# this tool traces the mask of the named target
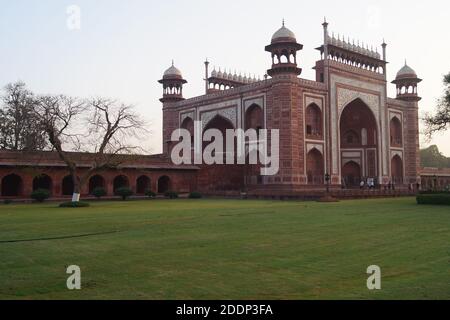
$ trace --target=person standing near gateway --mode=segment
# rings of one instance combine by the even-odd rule
[[[361,190],[364,189],[365,185],[365,184],[364,180],[361,180],[360,184],[360,188]]]

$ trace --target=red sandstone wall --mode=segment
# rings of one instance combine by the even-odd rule
[[[122,170],[111,170],[99,173],[104,179],[106,183],[106,189],[109,196],[113,196],[113,182],[116,177],[123,175],[128,179],[130,188],[136,193],[137,191],[137,179],[141,176],[146,176],[150,178],[151,182],[151,191],[158,192],[158,179],[163,176],[169,177],[170,181],[170,189],[181,193],[185,193],[193,191],[197,189],[196,180],[196,175],[197,171],[193,170],[180,171],[174,170],[161,170],[153,171],[133,169],[124,169]],[[62,182],[65,176],[69,175],[68,171],[63,168],[36,168],[28,167],[18,168],[0,167],[0,182],[8,175],[15,174],[21,177],[22,181],[22,191],[19,197],[29,197],[33,190],[33,179],[43,174],[48,175],[52,181],[52,185],[51,192],[53,197],[62,197]],[[89,195],[89,182],[82,187],[82,195]],[[2,194],[1,191],[2,186],[0,183],[0,195]],[[80,174],[83,173],[84,170],[80,170]]]
[[[399,110],[403,112],[403,139],[404,137],[403,145],[404,151],[403,160],[405,183],[408,184],[415,184],[420,174],[420,156],[419,133],[419,125],[418,104],[415,102],[405,102],[401,101],[397,102],[394,101],[395,105],[391,103],[388,107],[392,110]]]
[[[215,165],[211,166],[203,165],[198,173],[197,177],[198,187],[198,191],[206,193],[211,193],[215,191],[241,191],[245,189],[244,181],[245,171],[245,166],[241,165]]]
[[[304,151],[303,108],[301,96],[301,92],[297,85],[296,81],[288,78],[279,78],[275,80],[271,90],[267,94],[267,129],[279,129],[280,141],[280,171],[276,176],[268,177],[269,183],[276,184],[295,184],[304,183]]]
[[[179,128],[179,112],[174,109],[174,103],[164,103],[163,108],[163,151],[164,154],[170,154],[170,144],[168,143],[171,139],[171,134],[172,136],[173,131]]]

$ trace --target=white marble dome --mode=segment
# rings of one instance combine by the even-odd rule
[[[294,33],[290,30],[284,26],[284,22],[283,25],[278,31],[277,31],[273,34],[272,39],[272,43],[280,40],[284,40],[288,39],[294,42],[296,42],[296,37]]]
[[[398,72],[396,78],[414,77],[417,77],[417,73],[410,67],[405,63],[405,64]]]
[[[170,77],[174,76],[177,77],[181,77],[182,79],[182,74],[180,70],[174,66],[173,62],[172,64],[173,65],[164,72],[164,77]]]

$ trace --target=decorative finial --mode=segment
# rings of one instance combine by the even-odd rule
[[[285,19],[283,18],[282,22],[282,26],[285,27]]]
[[[174,59],[172,59],[172,66],[174,66]]]
[[[407,59],[405,57],[405,66],[407,66]]]

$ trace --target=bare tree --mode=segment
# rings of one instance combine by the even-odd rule
[[[11,83],[5,86],[4,93],[0,98],[2,103],[0,111],[0,149],[30,151],[42,150],[49,146],[43,135],[43,130],[40,126],[33,112],[35,101],[33,93],[27,89],[25,83],[19,81],[15,83]]]
[[[434,115],[430,114],[426,114],[424,119],[426,127],[425,133],[428,138],[431,138],[434,133],[447,130],[450,124],[450,73],[444,77],[444,81],[445,89],[443,97],[439,100],[436,112]]]
[[[44,96],[39,98],[35,111],[47,136],[49,142],[58,154],[60,159],[66,164],[74,182],[74,195],[72,201],[79,201],[81,190],[91,176],[96,173],[111,168],[116,168],[128,159],[127,155],[131,155],[143,149],[134,145],[129,141],[146,131],[144,121],[133,111],[134,107],[115,100],[100,98],[93,99],[89,101],[82,101],[78,99],[65,96]],[[89,153],[89,168],[81,173],[79,169],[80,153]]]

